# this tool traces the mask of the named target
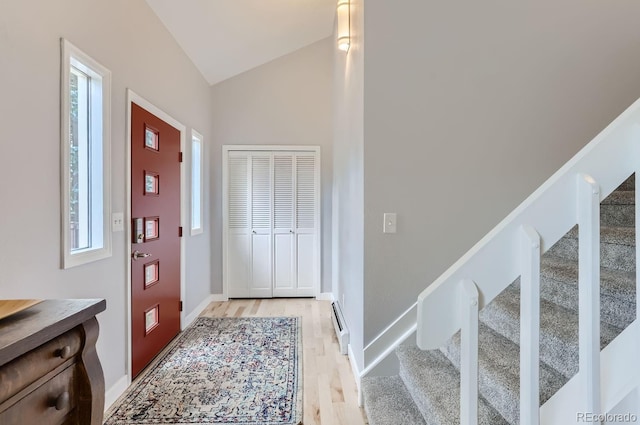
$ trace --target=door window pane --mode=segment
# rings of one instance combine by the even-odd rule
[[[145,178],[144,182],[145,186],[144,191],[145,195],[159,195],[159,178],[158,174],[150,172],[145,172]]]
[[[153,150],[158,151],[159,149],[159,135],[157,131],[152,129],[148,127],[145,127],[145,147]]]

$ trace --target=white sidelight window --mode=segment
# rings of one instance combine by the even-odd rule
[[[203,232],[203,224],[204,206],[203,202],[204,196],[203,173],[204,155],[203,136],[196,131],[192,129],[191,164],[191,235],[199,234]]]
[[[110,207],[110,94],[111,72],[66,40],[61,39],[62,60],[61,75],[61,188],[62,224],[62,268],[68,268],[111,256]]]

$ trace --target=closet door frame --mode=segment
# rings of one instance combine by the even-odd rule
[[[322,209],[321,200],[321,154],[319,146],[294,145],[222,145],[222,181],[223,203],[222,207],[223,219],[223,244],[222,251],[223,259],[222,263],[223,271],[223,298],[228,299],[229,292],[228,273],[227,268],[228,260],[227,256],[229,229],[228,204],[229,200],[228,185],[228,165],[229,153],[235,151],[248,151],[269,152],[314,153],[316,158],[315,179],[316,184],[315,199],[316,210],[315,211],[315,220],[317,231],[315,246],[317,254],[314,260],[314,271],[316,276],[313,289],[315,298],[320,295],[321,275],[321,259],[322,255],[321,244],[322,236],[321,213]]]

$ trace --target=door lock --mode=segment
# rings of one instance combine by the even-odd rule
[[[133,260],[135,261],[140,258],[146,258],[151,256],[152,255],[148,253],[144,253],[137,251],[139,250],[135,250],[131,255]]]

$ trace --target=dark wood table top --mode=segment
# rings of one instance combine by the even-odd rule
[[[60,300],[46,300],[15,314],[0,320],[0,366],[37,347],[63,333],[88,320],[106,309],[106,301],[98,299],[62,299]]]

